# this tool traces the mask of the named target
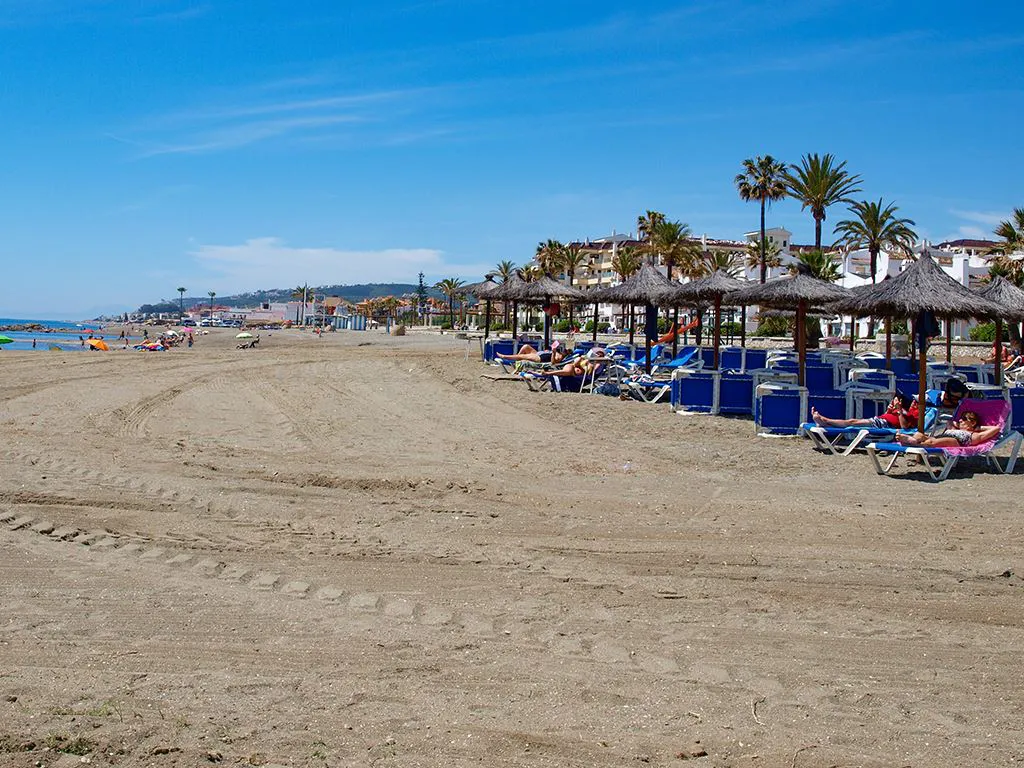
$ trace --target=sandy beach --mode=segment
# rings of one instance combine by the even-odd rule
[[[1020,524],[1021,474],[959,473],[943,484],[877,476],[865,456],[842,459],[815,454],[805,440],[756,438],[749,420],[675,415],[666,407],[601,397],[529,392],[517,383],[483,380],[476,345],[450,336],[275,332],[253,350],[236,350],[233,329],[216,329],[188,351],[89,353],[3,352],[0,362],[0,766],[272,765],[287,766],[866,766],[1005,765],[1024,762],[1024,540]]]

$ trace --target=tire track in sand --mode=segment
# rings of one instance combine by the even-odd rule
[[[549,619],[538,620],[535,603],[522,612],[488,613],[476,610],[463,610],[401,594],[361,590],[331,583],[317,584],[258,563],[223,559],[217,551],[201,556],[163,544],[106,530],[84,530],[70,523],[58,526],[33,514],[21,514],[7,506],[0,506],[0,525],[7,535],[35,537],[49,547],[88,547],[90,552],[158,567],[163,573],[174,572],[187,579],[213,579],[242,588],[294,599],[316,601],[326,611],[340,617],[355,617],[378,624],[383,633],[395,622],[409,622],[452,635],[462,648],[482,641],[509,642],[540,652],[586,663],[623,664],[635,669],[665,675],[675,674],[681,668],[667,647],[665,655],[637,654],[621,642],[612,623],[590,618],[586,632],[576,632],[560,623],[558,606],[549,606]]]

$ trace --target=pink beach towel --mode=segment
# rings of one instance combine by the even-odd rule
[[[979,417],[982,426],[998,425],[1000,429],[1000,435],[993,439],[976,445],[951,447],[940,449],[952,456],[975,456],[984,454],[991,450],[1005,429],[1006,421],[1009,416],[1011,408],[1009,403],[1004,399],[981,400],[963,399],[959,405],[954,416],[954,420],[959,419],[962,411],[974,411]]]

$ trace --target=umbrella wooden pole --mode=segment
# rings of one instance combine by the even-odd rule
[[[629,304],[629,341],[630,345],[634,345],[635,317],[635,308],[633,304]]]
[[[806,350],[806,330],[805,325],[806,307],[805,302],[801,300],[798,304],[796,320],[797,325],[796,330],[798,353],[798,386],[805,386]]]
[[[946,361],[947,365],[951,364],[952,333],[952,317],[947,317],[946,322]]]
[[[856,316],[851,315],[850,342],[850,351],[853,352],[855,351],[856,336]]]
[[[486,340],[489,336],[489,331],[491,312],[491,302],[488,298],[485,302],[485,320],[484,339]]]
[[[597,339],[598,329],[599,303],[595,301],[594,306],[593,324],[592,333],[592,342],[596,345]]]
[[[740,336],[740,346],[745,349],[746,339],[746,305],[741,305]]]
[[[1002,319],[997,317],[995,321],[994,373],[995,383],[998,387],[1002,385]]]
[[[720,343],[721,337],[720,333],[721,325],[720,321],[721,301],[721,296],[716,295],[715,299],[714,328],[713,342],[714,346],[714,369],[719,369],[720,365]]]
[[[927,377],[927,345],[922,338],[918,351],[918,374],[919,382],[918,404],[919,402],[918,424],[917,428],[919,432],[924,432],[924,425],[926,408],[919,405],[926,403]],[[916,326],[920,325],[920,314],[918,319],[915,323]],[[914,327],[915,335],[918,328]]]
[[[547,298],[542,306],[543,326],[543,345],[545,350],[550,349],[551,337],[551,310],[549,310],[551,299]]]
[[[656,323],[656,310],[649,304],[645,304],[645,311],[644,315],[645,321],[644,327],[645,345],[645,373],[649,375],[651,371],[651,344],[652,340],[651,335],[648,331],[648,321],[653,312],[655,315],[655,332],[657,328]]]
[[[886,368],[891,370],[892,362],[892,345],[891,330],[892,318],[887,316],[886,321]]]
[[[674,306],[672,316],[672,329],[673,333],[672,344],[672,357],[675,358],[678,354],[679,332],[678,334],[679,324],[679,308]]]
[[[514,301],[512,305],[512,328],[511,330],[513,339],[515,339],[517,334],[518,312],[518,302]],[[513,351],[516,352],[515,348]]]

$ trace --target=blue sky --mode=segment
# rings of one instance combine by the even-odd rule
[[[893,200],[929,240],[985,236],[1024,201],[1021,129],[1024,113],[1024,4],[799,0],[788,2],[649,2],[635,7],[604,1],[377,0],[372,4],[301,0],[0,0],[0,258],[0,316],[79,317],[176,296],[179,284],[192,296],[309,284],[415,281],[421,269],[429,281],[453,276],[475,281],[500,260],[526,263],[539,240],[591,238],[635,229],[636,216],[650,207],[713,237],[739,237],[758,226],[757,206],[740,202],[732,182],[744,158],[767,153],[791,163],[807,152],[833,153],[864,179],[862,198]],[[768,222],[790,228],[797,242],[813,241],[812,219],[791,199],[775,205]],[[830,209],[825,236],[845,211]]]

